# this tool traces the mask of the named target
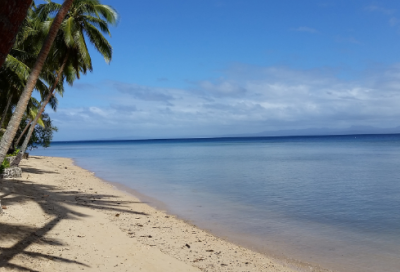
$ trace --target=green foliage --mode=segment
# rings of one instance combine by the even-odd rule
[[[58,128],[57,127],[52,125],[52,120],[51,120],[49,115],[44,113],[42,115],[42,119],[45,126],[43,127],[37,125],[35,128],[30,140],[30,148],[36,148],[39,146],[46,148],[50,146],[52,138],[53,138],[53,132],[57,132]]]
[[[39,92],[42,103],[46,101],[46,97],[51,96],[49,103],[53,110],[56,110],[58,102],[54,90],[62,96],[64,89],[64,81],[71,85],[80,75],[93,70],[91,57],[87,44],[91,44],[104,58],[108,64],[112,58],[112,47],[105,36],[111,36],[109,25],[116,25],[118,20],[118,14],[111,6],[101,4],[101,0],[75,0],[58,31],[35,88]],[[4,129],[8,123],[25,87],[27,80],[49,31],[55,15],[62,5],[49,0],[45,0],[45,4],[37,5],[33,4],[16,38],[15,44],[2,67],[0,67],[0,113],[5,112],[2,122]],[[43,113],[28,142],[28,148],[32,149],[40,146],[49,147],[54,133],[57,129],[47,114]],[[18,153],[12,149],[24,142],[26,135],[22,135],[21,140],[16,143],[25,128],[35,117],[41,105],[39,101],[31,97],[9,152]],[[4,133],[0,126],[0,137]]]
[[[9,161],[6,159],[4,159],[0,167],[0,172],[1,174],[4,173],[4,169],[10,167]]]
[[[37,124],[34,129],[27,148],[31,149],[36,148],[39,146],[46,148],[50,146],[53,136],[54,132],[58,131],[58,128],[52,124],[52,121],[49,115],[44,112],[41,117],[44,125],[44,127]],[[16,140],[20,136],[23,131],[25,126],[29,124],[29,119],[25,117],[21,122],[15,138]],[[25,139],[26,133],[24,134],[19,144],[23,143]]]
[[[11,157],[15,156],[19,153],[20,149],[16,149],[12,154],[7,154],[6,157]]]

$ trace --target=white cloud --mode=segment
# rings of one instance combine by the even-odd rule
[[[102,138],[98,135],[113,137],[130,136],[145,137],[164,137],[211,136],[238,133],[251,133],[265,130],[296,129],[311,127],[328,127],[337,128],[355,125],[369,125],[381,127],[400,126],[400,65],[395,65],[372,73],[359,80],[347,81],[336,78],[333,72],[328,70],[296,70],[283,67],[255,67],[243,65],[238,65],[226,71],[224,78],[197,82],[187,89],[156,88],[134,84],[114,82],[107,85],[110,89],[105,105],[93,105],[89,107],[62,109],[53,116],[60,128],[60,138],[67,137],[61,133],[72,128],[79,134],[86,132],[92,136],[85,138]],[[143,99],[147,98],[162,97],[166,99]]]

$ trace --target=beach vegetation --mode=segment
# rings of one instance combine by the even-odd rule
[[[5,157],[12,157],[17,155],[19,151],[19,149],[16,149],[13,153],[5,155],[7,156]]]
[[[53,138],[54,134],[58,129],[53,123],[51,118],[49,114],[43,112],[42,116],[43,126],[37,124],[33,127],[33,131],[28,140],[27,138],[27,134],[23,134],[26,127],[32,127],[31,120],[27,118],[23,118],[23,119],[17,132],[16,137],[20,138],[20,141],[23,142],[27,140],[27,149],[31,150],[40,146],[41,147],[45,148],[49,147]],[[15,156],[22,153],[19,148],[14,150],[18,150],[18,152],[14,152]],[[19,146],[17,142],[15,146]]]
[[[117,20],[117,13],[112,7],[100,4],[99,0],[82,0],[74,2],[60,27],[61,30],[56,37],[53,48],[55,49],[52,55],[58,64],[60,65],[57,71],[56,79],[46,99],[43,101],[37,117],[33,121],[31,126],[28,131],[24,141],[21,147],[21,151],[12,165],[18,165],[28,145],[37,121],[50,99],[54,94],[56,84],[63,82],[65,74],[70,85],[75,79],[80,77],[80,72],[85,74],[87,70],[93,71],[91,58],[87,46],[87,39],[104,58],[107,63],[111,62],[112,54],[112,47],[103,34],[111,35],[108,26],[110,24],[116,24]],[[52,13],[60,10],[62,5],[52,2],[45,4],[39,5],[35,12],[35,17],[44,22],[48,21]]]
[[[12,165],[18,165],[26,149],[35,146],[34,141],[46,147],[51,143],[47,140],[52,138],[52,133],[58,129],[53,126],[40,127],[35,124],[43,124],[40,118],[47,104],[57,104],[56,91],[62,96],[64,80],[72,86],[74,80],[79,79],[81,75],[93,70],[91,57],[87,45],[91,44],[104,58],[108,64],[112,58],[112,48],[105,35],[111,36],[109,25],[116,25],[118,17],[117,12],[110,6],[101,4],[99,0],[81,0],[73,2],[60,25],[60,29],[55,36],[53,44],[48,53],[48,57],[41,70],[37,83],[43,80],[49,87],[44,84],[45,88],[41,93],[42,98],[32,118],[24,119],[26,112],[22,114],[19,124],[22,123],[23,129],[19,125],[11,143],[11,150],[21,142],[21,151]],[[14,75],[20,84],[16,89],[24,89],[20,87],[29,83],[29,77],[32,71],[29,67],[34,67],[35,63],[26,63],[32,56],[36,59],[42,50],[41,40],[49,34],[54,21],[63,9],[66,0],[63,5],[49,1],[31,9],[17,37],[15,46],[10,54],[10,64],[15,58]],[[25,99],[22,94],[10,91],[6,99],[0,99],[4,105],[5,112],[10,111],[8,120],[6,116],[1,120],[8,122],[7,131],[12,122],[12,130],[16,128],[13,119],[19,106],[21,99]],[[11,96],[19,102],[11,106],[6,105]],[[4,137],[9,136],[6,131],[1,142],[5,142]],[[13,116],[10,109],[14,109]],[[45,120],[51,120],[49,116]],[[0,160],[2,154],[0,149]]]
[[[31,69],[28,77],[24,85],[24,87],[17,104],[14,110],[11,118],[8,123],[7,128],[0,141],[0,161],[4,160],[5,157],[13,141],[32,94],[33,91],[37,85],[37,82],[40,75],[45,64],[55,38],[60,27],[74,0],[65,0],[62,6],[55,17],[49,22],[51,26],[45,40],[42,45],[39,53],[34,64]]]
[[[0,166],[0,174],[3,174],[4,173],[4,169],[9,168],[10,166],[10,164],[8,160],[6,159],[5,158]]]

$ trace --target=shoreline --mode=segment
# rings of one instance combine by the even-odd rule
[[[140,192],[126,185],[116,182],[107,180],[96,176],[100,181],[112,185],[115,189],[138,199],[143,203],[157,210],[175,218],[194,228],[201,230],[214,237],[256,253],[260,254],[271,259],[275,262],[299,272],[307,271],[324,272],[333,272],[335,271],[323,268],[316,264],[312,264],[286,256],[284,253],[275,253],[270,250],[256,246],[248,241],[249,237],[256,238],[246,234],[229,230],[229,232],[220,225],[217,230],[208,228],[205,225],[201,226],[193,221],[185,218],[173,212],[168,206],[168,205],[157,199]],[[77,165],[73,159],[75,165],[83,169],[85,169]],[[96,175],[94,171],[94,175]]]
[[[5,254],[7,247],[13,249],[12,243],[19,244],[18,239],[24,239],[24,235],[36,240],[29,245],[35,252],[49,250],[44,248],[50,247],[50,252],[57,250],[57,246],[45,244],[46,235],[37,234],[43,227],[43,218],[47,218],[45,227],[53,220],[52,227],[46,232],[61,248],[67,244],[70,248],[58,251],[66,251],[75,257],[67,261],[51,254],[47,257],[30,257],[31,270],[50,271],[56,267],[57,271],[91,270],[96,271],[139,271],[138,266],[143,271],[274,271],[279,272],[288,271],[329,271],[293,260],[271,257],[228,241],[198,227],[192,223],[168,212],[166,206],[154,199],[121,184],[101,179],[91,172],[76,165],[74,160],[69,158],[32,156],[29,160],[22,160],[23,175],[21,179],[1,181],[2,201],[6,207],[5,214],[0,217],[0,230],[7,234],[0,240],[2,251],[0,256]],[[0,257],[0,271],[15,261],[17,266],[25,267],[24,256],[31,256],[23,251],[19,253],[14,252],[5,264]],[[115,263],[122,255],[125,260],[116,267],[101,268],[113,262],[105,263],[104,256],[110,253],[113,244],[115,248],[111,251],[119,253],[113,259]],[[18,225],[20,229],[30,229],[25,234],[14,236],[8,227]],[[87,233],[74,236],[70,231],[75,224],[80,225],[79,233],[86,229]],[[103,245],[98,245],[105,235],[114,239]],[[32,193],[32,188],[36,188],[41,194],[43,190],[47,193],[41,197]],[[31,208],[37,209],[31,213],[35,220],[23,215]],[[54,264],[43,268],[43,258]],[[78,263],[83,252],[88,256]],[[131,256],[132,252],[142,252],[139,256]],[[86,241],[91,234],[92,246]],[[54,229],[60,229],[56,234],[52,233]],[[23,199],[14,202],[9,199]],[[95,233],[103,233],[99,238]],[[122,266],[131,268],[124,270]],[[10,187],[19,187],[4,190]],[[134,266],[136,270],[131,270]]]

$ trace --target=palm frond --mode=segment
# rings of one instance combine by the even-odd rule
[[[104,58],[107,63],[111,62],[112,56],[112,48],[110,44],[99,31],[96,27],[91,24],[87,22],[83,22],[84,26],[85,33],[89,38],[90,41],[98,51]]]
[[[2,65],[7,69],[9,69],[17,75],[22,81],[26,81],[30,73],[30,69],[27,65],[16,58],[9,54],[6,59],[5,63]]]
[[[73,17],[70,17],[63,22],[60,28],[61,28],[64,33],[64,40],[67,46],[69,47],[73,47],[75,46],[74,33],[76,33],[77,28],[76,23]]]
[[[105,20],[109,23],[116,26],[118,18],[118,14],[115,9],[110,6],[106,5],[102,5],[98,4],[100,5],[95,5],[94,8],[98,14],[99,12]]]
[[[56,96],[51,96],[53,97],[49,100],[49,104],[53,111],[56,111],[58,106],[58,100]]]
[[[85,21],[89,22],[93,25],[99,27],[102,32],[108,34],[111,38],[111,34],[108,27],[108,23],[102,19],[98,18],[88,15],[84,15],[83,18]]]
[[[41,21],[45,21],[49,16],[54,15],[60,10],[62,5],[54,2],[49,1],[45,1],[48,3],[46,4],[42,4],[38,6],[35,10],[35,14],[37,18]]]
[[[74,38],[78,48],[79,48],[79,53],[82,59],[83,63],[84,63],[91,67],[92,65],[92,63],[90,55],[87,47],[86,42],[82,33],[83,32],[76,32]]]

